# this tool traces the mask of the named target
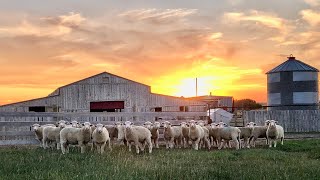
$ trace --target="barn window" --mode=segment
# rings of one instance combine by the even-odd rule
[[[105,83],[109,83],[109,77],[102,77],[102,82]]]
[[[184,112],[185,110],[185,106],[180,106],[179,109],[180,112]]]
[[[124,101],[102,101],[100,102],[90,102],[90,112],[121,112],[122,109],[124,109]]]
[[[44,110],[46,110],[45,106],[32,106],[30,107],[29,108],[29,112],[47,112]]]
[[[162,107],[155,107],[155,112],[162,112]]]

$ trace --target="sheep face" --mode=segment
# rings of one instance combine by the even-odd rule
[[[250,122],[246,124],[246,127],[252,127],[256,126],[256,123],[252,122]]]
[[[62,120],[58,122],[57,127],[63,128],[66,127],[66,121]]]
[[[276,128],[276,124],[277,125],[275,120],[270,120],[268,126],[272,128]]]
[[[79,127],[80,123],[76,121],[72,121],[71,124],[72,127]]]
[[[275,120],[266,120],[265,122],[265,126],[269,126],[270,122]]]
[[[148,121],[144,123],[143,126],[150,130],[152,127],[152,123]]]
[[[227,124],[223,122],[219,122],[218,125],[219,128],[222,128],[227,126]]]
[[[215,123],[211,123],[210,126],[210,128],[215,129],[213,128],[217,128],[217,124]]]
[[[133,123],[129,121],[127,121],[123,124],[126,126],[124,127],[128,129],[132,127]]]
[[[190,128],[192,129],[196,128],[197,123],[195,122],[197,121],[192,120],[190,121],[189,122]]]
[[[160,122],[154,122],[153,127],[157,129],[159,129],[161,125]]]
[[[96,126],[96,130],[98,133],[102,133],[103,131],[104,125],[102,124],[97,124]]]
[[[188,126],[186,122],[182,122],[181,124],[180,122],[180,126],[183,128],[187,128]]]
[[[198,121],[198,125],[202,126],[202,128],[205,124],[204,121]]]
[[[84,127],[81,127],[85,130],[90,130],[92,125],[91,124],[90,122],[86,122],[81,125]]]
[[[169,129],[167,128],[171,127],[171,123],[167,121],[163,122],[164,129]]]
[[[32,126],[34,131],[37,131],[41,126],[38,124],[33,124],[33,126]]]

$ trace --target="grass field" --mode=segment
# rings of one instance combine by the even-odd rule
[[[113,151],[101,156],[93,153],[80,154],[77,149],[73,150],[70,154],[62,155],[60,151],[52,150],[44,150],[40,148],[28,147],[12,147],[0,148],[0,179],[109,179],[247,179],[253,179],[257,180],[264,179],[320,179],[320,140],[293,141],[285,141],[284,146],[280,146],[274,149],[261,148],[237,150],[213,150],[209,152],[205,150],[195,151],[187,149],[182,149],[166,150],[163,148],[154,150],[152,154],[142,154],[138,155],[131,153],[124,147],[114,147]]]

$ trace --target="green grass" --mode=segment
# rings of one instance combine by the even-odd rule
[[[280,146],[274,149],[262,148],[237,150],[213,150],[209,152],[205,150],[196,151],[187,149],[180,149],[166,150],[162,147],[161,149],[155,149],[152,154],[142,154],[138,155],[128,152],[127,148],[123,147],[114,147],[112,153],[108,152],[102,156],[91,152],[82,154],[76,149],[66,155],[62,155],[60,151],[52,150],[44,150],[40,148],[28,147],[20,147],[0,148],[0,179],[8,179],[12,180],[17,179],[166,179],[252,179],[256,180],[265,179],[320,179],[320,140],[313,140],[295,141],[286,141],[284,146]]]

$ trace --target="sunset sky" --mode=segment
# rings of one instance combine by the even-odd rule
[[[215,95],[225,95],[232,96],[236,99],[251,98],[261,102],[266,102],[266,72],[286,60],[288,55],[293,54],[297,58],[315,67],[320,69],[320,0],[270,0],[266,1],[252,0],[167,0],[106,0],[102,1],[94,0],[81,0],[73,1],[57,0],[53,1],[33,0],[22,1],[14,0],[0,1],[0,104],[4,104],[46,96],[58,87],[105,71],[152,86],[152,92],[177,96],[195,96],[195,78],[198,78],[199,91],[198,95],[206,95],[211,92]]]

